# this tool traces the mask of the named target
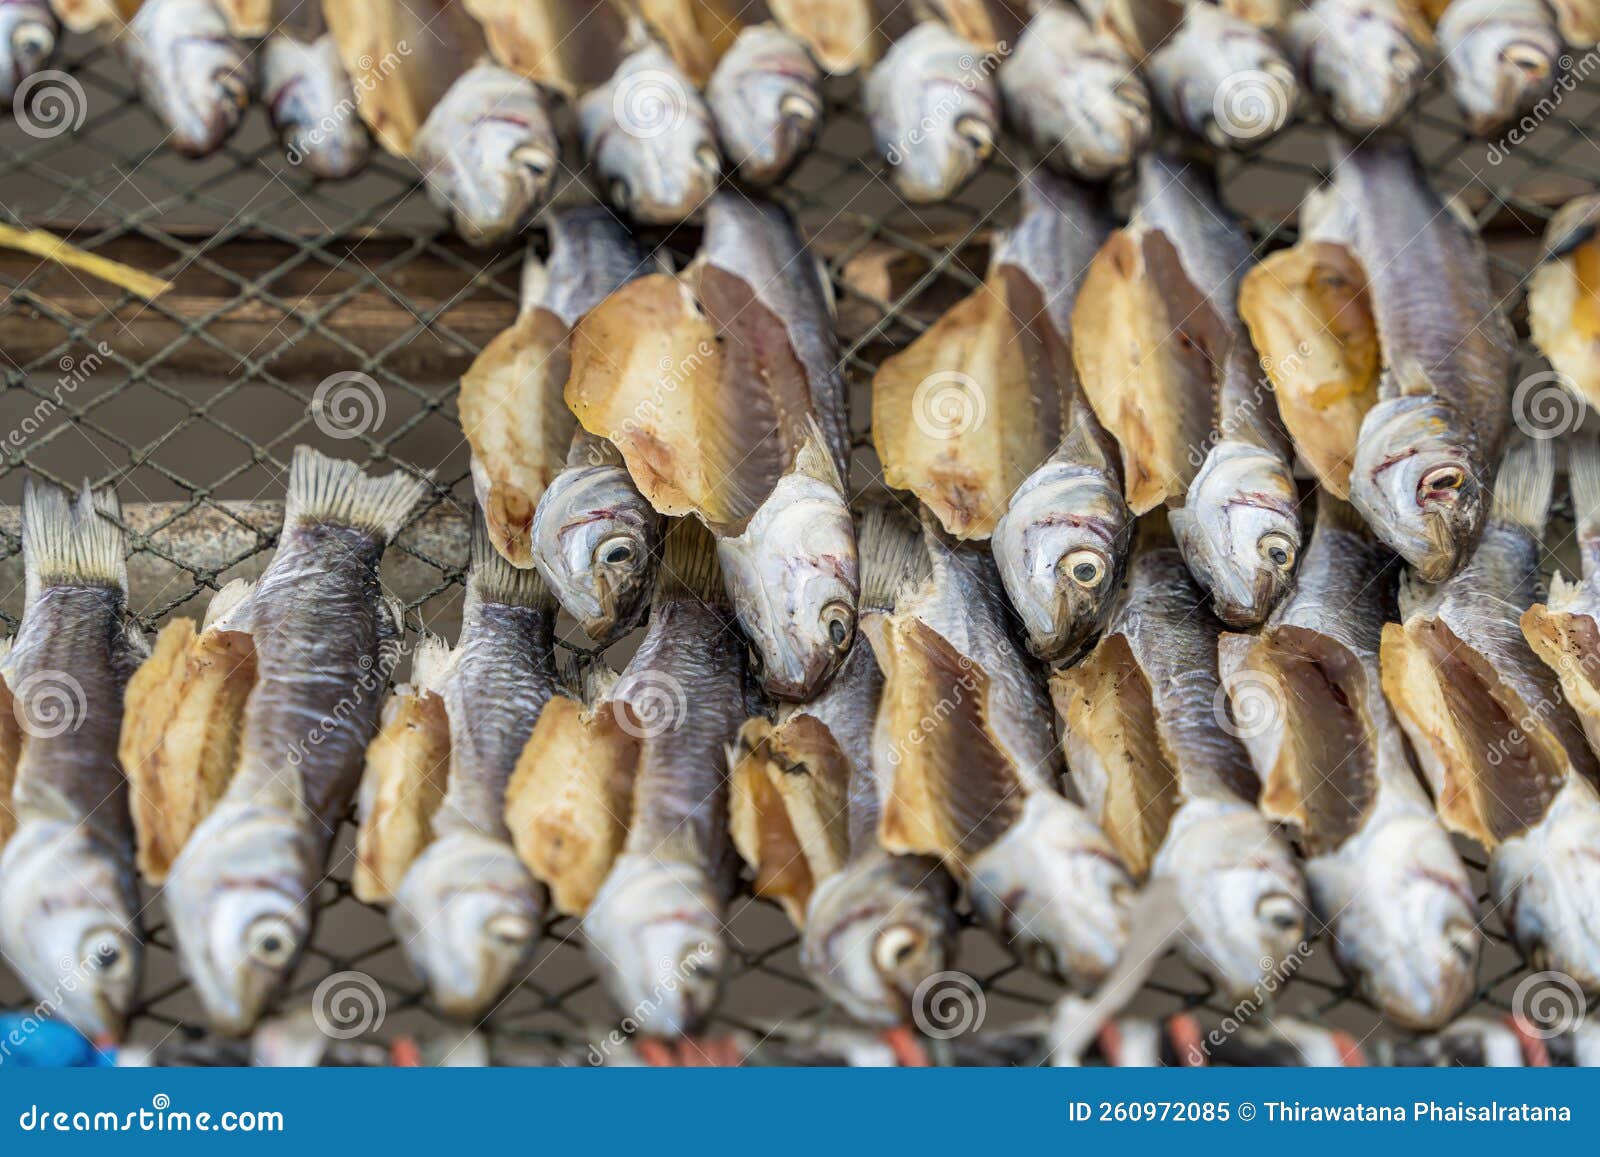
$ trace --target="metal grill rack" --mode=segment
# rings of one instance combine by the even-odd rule
[[[465,548],[458,531],[473,499],[455,405],[458,374],[514,315],[521,248],[474,252],[452,237],[407,164],[382,156],[355,181],[318,185],[286,163],[257,109],[227,148],[200,162],[166,151],[122,64],[105,46],[75,37],[59,65],[83,87],[82,121],[44,137],[0,121],[0,222],[49,228],[88,250],[172,279],[175,289],[151,303],[32,257],[0,249],[0,438],[0,617],[14,630],[21,600],[16,504],[24,473],[116,484],[129,511],[135,605],[148,628],[173,614],[200,615],[210,592],[234,576],[258,572],[270,551],[291,448],[301,440],[372,465],[429,472],[435,491],[385,562],[388,577],[404,572],[409,626],[456,634]],[[825,138],[784,188],[835,283],[858,441],[856,486],[875,472],[866,427],[871,373],[982,279],[990,230],[1010,222],[1017,174],[1028,162],[1008,138],[992,166],[948,205],[913,210],[894,197],[861,122],[856,81],[833,85]],[[1460,193],[1485,232],[1510,313],[1525,330],[1520,291],[1544,223],[1561,202],[1600,183],[1600,82],[1565,93],[1554,114],[1519,144],[1470,141],[1445,96],[1434,90],[1411,117],[1417,144],[1443,192]],[[358,969],[382,985],[386,1013],[375,1040],[444,1031],[397,951],[386,917],[349,894],[349,828],[321,897],[317,937],[296,975],[288,1005],[303,1004],[326,975]],[[737,1029],[798,1039],[844,1021],[802,978],[791,928],[774,907],[741,897],[730,916],[735,965],[713,1032]],[[494,1038],[582,1054],[618,1023],[587,964],[574,921],[553,922],[529,976],[487,1022]],[[1255,155],[1223,161],[1223,194],[1264,247],[1291,241],[1295,209],[1326,155],[1317,125],[1305,122]],[[208,1044],[198,1004],[177,971],[159,900],[151,898],[146,996],[134,1022],[134,1040],[165,1049]],[[987,1033],[1039,1016],[1058,994],[976,930],[965,931],[961,965],[984,989]],[[1355,1036],[1394,1035],[1342,980],[1322,943],[1277,995],[1276,1009],[1345,1029]],[[330,439],[310,409],[317,384],[336,372],[368,374],[384,387],[384,417],[356,438]],[[1204,1021],[1231,1015],[1196,973],[1166,961],[1133,1006],[1152,1018],[1196,1008]],[[1485,957],[1479,1013],[1499,1016],[1522,972],[1514,953],[1496,938]],[[681,264],[692,254],[697,232],[690,227],[646,236]],[[14,978],[0,966],[0,1007],[32,1005]],[[561,198],[588,197],[582,172],[564,172]]]

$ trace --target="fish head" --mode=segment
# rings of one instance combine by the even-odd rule
[[[1398,6],[1359,4],[1324,4],[1314,11],[1301,11],[1292,20],[1291,40],[1304,45],[1303,59],[1308,83],[1325,104],[1332,119],[1352,133],[1372,132],[1394,121],[1410,103],[1425,76],[1425,62],[1407,26],[1405,15]]]
[[[12,838],[0,863],[0,940],[7,958],[37,998],[54,1006],[59,1016],[86,1036],[120,1038],[138,994],[142,962],[137,893],[128,859],[85,825],[42,823],[30,825]]]
[[[898,1025],[911,1017],[916,993],[927,978],[947,969],[954,956],[956,930],[952,912],[949,879],[935,861],[922,857],[884,855],[874,854],[821,881],[810,899],[801,942],[802,962],[807,972],[828,997],[837,1001],[856,1019],[866,1024]]]
[[[1005,590],[1023,623],[1029,650],[1037,657],[1052,662],[1070,658],[1087,646],[1103,625],[1121,581],[1129,546],[1132,519],[1115,480],[1102,472],[1077,469],[1053,470],[1048,466],[1022,487],[992,533],[992,550]]]
[[[718,540],[718,556],[736,615],[752,645],[752,664],[767,694],[782,700],[809,701],[821,690],[851,648],[857,624],[859,573],[853,521],[848,507],[835,485],[793,472],[782,479],[739,536]]]
[[[1553,803],[1545,819],[1534,828],[1504,841],[1493,853],[1489,867],[1491,892],[1505,914],[1508,931],[1535,970],[1564,973],[1586,992],[1600,991],[1600,810],[1587,790],[1569,784]],[[1587,806],[1575,806],[1583,802],[1578,796],[1588,796]]]
[[[869,123],[879,150],[892,169],[895,188],[910,203],[935,203],[946,199],[969,180],[988,159],[998,139],[1000,103],[991,74],[992,62],[936,21],[924,21],[899,40],[868,75],[864,95]]]
[[[1065,120],[1059,152],[1073,172],[1086,179],[1101,180],[1129,167],[1150,140],[1154,125],[1149,94],[1132,61],[1106,44],[1089,46],[1076,57],[1076,67],[1058,78],[1064,94],[1059,108]]]
[[[713,75],[706,96],[728,156],[744,179],[759,184],[777,183],[815,142],[824,115],[817,71],[800,42],[772,26],[760,25],[745,29]],[[757,47],[744,51],[746,40]]]
[[[1217,984],[1226,1000],[1239,1002],[1275,990],[1303,961],[1307,931],[1307,905],[1304,882],[1287,845],[1273,826],[1252,807],[1240,801],[1199,799],[1186,802],[1171,819],[1168,834],[1152,866],[1152,875],[1174,880],[1184,909],[1184,931],[1178,942],[1181,953]]]
[[[1476,920],[1476,902],[1464,869],[1441,826],[1430,814],[1399,816],[1369,828],[1371,835],[1358,835],[1342,852],[1308,861],[1307,869],[1319,911],[1332,913],[1331,930],[1339,963],[1367,998],[1391,1020],[1407,1028],[1422,1030],[1438,1028],[1457,1015],[1474,994],[1481,939]]]
[[[472,831],[453,831],[433,841],[412,864],[400,883],[391,912],[398,938],[415,972],[427,985],[434,1001],[447,1016],[474,1020],[488,1012],[520,975],[531,955],[540,933],[542,912],[540,890],[509,844]]]
[[[1554,23],[1541,13],[1525,18],[1509,12],[1496,12],[1454,40],[1448,25],[1441,20],[1440,39],[1450,46],[1445,58],[1449,73],[1451,91],[1465,115],[1470,130],[1478,135],[1492,134],[1534,106],[1551,91],[1557,79],[1563,46]]]
[[[550,196],[559,166],[559,141],[538,89],[521,78],[489,65],[479,65],[460,77],[418,130],[413,145],[414,160],[423,174],[431,200],[452,218],[457,233],[470,244],[487,247],[519,231]]]
[[[321,179],[346,179],[364,166],[370,154],[371,142],[361,118],[353,113],[353,91],[332,36],[324,36],[309,45],[288,35],[272,35],[262,45],[263,98],[281,138],[287,157]]]
[[[1111,971],[1129,934],[1129,913],[1135,894],[1134,882],[1105,836],[1084,811],[1051,792],[1030,794],[1020,818],[996,841],[972,859],[969,893],[976,916],[1034,968],[1082,990],[1092,989]]]
[[[1212,447],[1189,489],[1184,508],[1172,512],[1171,523],[1185,560],[1200,585],[1209,592],[1216,615],[1231,627],[1246,628],[1260,624],[1291,586],[1301,547],[1301,525],[1297,509],[1298,494],[1287,463],[1278,455],[1247,443],[1224,441]]]
[[[1269,34],[1208,4],[1189,7],[1186,22],[1176,37],[1153,54],[1147,65],[1152,91],[1170,117],[1187,131],[1222,149],[1236,149],[1264,141],[1288,125],[1297,103],[1298,85],[1294,69]]]
[[[19,84],[42,69],[54,53],[58,41],[57,26],[46,5],[18,4],[0,4],[0,101],[9,106]]]
[[[250,1032],[281,992],[309,939],[312,921],[306,880],[315,880],[318,858],[309,851],[295,817],[277,808],[245,806],[214,809],[194,831],[173,865],[163,892],[180,959],[214,1029],[234,1036]]]
[[[728,954],[723,932],[722,906],[715,889],[702,871],[687,863],[656,858],[648,854],[626,854],[618,859],[583,920],[583,932],[597,951],[601,978],[614,1002],[645,1035],[672,1038],[697,1031],[707,1019],[719,995]]]
[[[647,609],[658,563],[661,535],[661,519],[621,466],[607,465],[561,471],[539,499],[530,531],[534,563],[564,609],[578,620],[587,635],[598,643],[606,643],[636,626]]]
[[[194,157],[208,155],[233,133],[242,120],[255,84],[255,59],[243,42],[232,35],[218,6],[198,0],[179,0],[170,3],[141,5],[122,34],[144,103],[154,110],[168,132],[168,142],[181,153]]]
[[[1389,399],[1375,405],[1362,420],[1351,476],[1350,498],[1374,532],[1426,582],[1440,582],[1454,574],[1466,561],[1480,536],[1486,515],[1485,478],[1473,433],[1453,408],[1434,397],[1414,396]]]

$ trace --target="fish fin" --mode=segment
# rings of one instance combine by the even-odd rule
[[[517,568],[499,552],[481,510],[474,513],[471,547],[471,558],[467,581],[468,593],[483,602],[553,611],[556,605],[555,596],[537,570]]]
[[[257,655],[251,634],[228,627],[229,609],[225,604],[201,632],[188,617],[176,619],[163,626],[150,655],[133,673],[126,686],[118,758],[128,782],[139,869],[146,882],[163,883],[174,859],[231,781],[238,767],[246,703],[258,680]],[[247,595],[251,585],[238,580],[225,586],[212,602],[228,604],[242,590]]]
[[[17,828],[18,819],[12,804],[17,767],[20,757],[23,734],[10,684],[13,677],[10,660],[14,639],[0,640],[0,851]]]
[[[351,889],[359,900],[372,904],[388,904],[411,864],[433,839],[433,818],[443,803],[448,783],[451,743],[447,710],[431,676],[444,666],[440,657],[450,653],[441,640],[430,634],[419,644],[411,682],[390,694],[383,705],[378,733],[368,745],[357,800],[356,860]]]
[[[64,585],[103,585],[116,587],[126,594],[128,586],[120,505],[113,490],[93,490],[86,484],[74,499],[61,487],[27,478],[24,482],[22,535],[27,605],[31,606],[44,587]]]
[[[326,456],[303,444],[294,448],[284,521],[285,527],[321,523],[350,526],[378,535],[385,541],[392,541],[429,485],[423,480],[399,471],[378,477],[366,475],[358,464]]]
[[[568,661],[560,664],[559,679],[567,694],[592,710],[598,704],[609,700],[620,676],[607,661],[602,653],[574,652]]]
[[[1590,433],[1574,437],[1569,443],[1568,451],[1569,475],[1577,536],[1583,563],[1584,578],[1589,579],[1600,572],[1600,436]]]
[[[685,517],[674,520],[664,535],[657,581],[657,595],[688,596],[706,603],[723,604],[727,601],[721,569],[717,559],[716,542],[709,530],[695,518]]]
[[[255,589],[254,580],[236,579],[226,584],[215,593],[207,606],[202,623],[202,631],[233,631],[247,634],[251,633],[252,604],[251,599]]]
[[[1143,60],[1174,35],[1184,20],[1185,6],[1182,0],[1106,0],[1099,13],[1099,27],[1116,38],[1136,60]]]
[[[747,721],[728,753],[732,774],[730,780],[730,833],[740,855],[755,873],[754,892],[781,903],[795,927],[803,927],[809,898],[816,884],[842,870],[849,853],[848,822],[849,763],[830,731],[816,718],[800,710],[776,724],[759,717]]]
[[[411,674],[408,683],[416,694],[429,692],[442,695],[445,682],[451,674],[455,655],[450,646],[441,636],[424,631],[413,650]]]
[[[584,915],[623,847],[632,816],[634,783],[639,761],[639,740],[624,722],[619,706],[608,699],[585,706],[566,696],[556,696],[545,704],[506,786],[505,820],[518,855],[533,876],[549,887],[555,909],[570,916]]]
[[[862,505],[858,535],[860,585],[860,606],[870,610],[893,610],[901,592],[921,582],[929,572],[929,561],[916,520],[892,494],[882,494]]]
[[[951,533],[963,538],[987,539],[1008,507],[1010,496],[1057,444],[1060,424],[1040,420],[1041,405],[1007,297],[1004,273],[994,272],[985,284],[952,307],[906,349],[882,362],[872,381],[872,433],[887,484],[914,492]]]
[[[1376,537],[1366,521],[1350,502],[1326,490],[1318,490],[1316,494],[1315,517],[1315,529],[1326,527],[1370,541]]]
[[[874,736],[874,765],[880,780],[888,778],[879,828],[879,842],[891,852],[942,856],[960,863],[994,843],[1020,816],[1025,798],[1018,771],[987,728],[988,674],[920,620],[875,616],[868,635],[884,669],[885,685]]]
[[[1495,481],[1491,518],[1500,523],[1520,527],[1537,539],[1542,536],[1551,503],[1554,478],[1554,455],[1550,439],[1517,436],[1510,441]]]

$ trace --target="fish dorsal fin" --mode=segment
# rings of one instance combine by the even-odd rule
[[[1349,248],[1331,241],[1309,240],[1266,257],[1246,274],[1240,286],[1238,308],[1276,395],[1279,412],[1303,460],[1310,466],[1320,485],[1341,498],[1347,497],[1357,435],[1365,414],[1377,401],[1381,360],[1376,327],[1362,269]]]
[[[905,350],[883,362],[873,379],[873,436],[888,485],[915,492],[951,534],[963,539],[987,539],[1008,507],[1010,496],[1055,446],[1060,434],[1057,398],[1049,398],[1055,423],[1040,421],[1041,399],[1036,398],[1023,346],[1007,302],[1004,278],[994,273],[984,285],[955,306]]]
[[[443,684],[452,668],[450,649],[438,636],[424,635],[414,654],[411,681],[396,688],[385,701],[377,734],[368,746],[357,801],[358,826],[352,887],[357,898],[368,903],[388,903],[413,861],[433,840],[433,819],[442,804],[447,790],[451,748],[448,716],[443,696]]]
[[[505,820],[517,852],[531,874],[550,888],[554,906],[565,915],[580,916],[585,913],[623,846],[631,819],[634,780],[640,759],[638,734],[616,702],[605,696],[586,705],[560,694],[546,703],[518,760],[506,790]]]
[[[754,893],[781,903],[795,927],[803,926],[807,906],[815,886],[842,869],[849,853],[849,763],[830,731],[818,719],[800,710],[776,724],[759,717],[746,722],[730,750],[730,832],[741,857],[754,873]]]
[[[1178,775],[1161,739],[1150,684],[1124,635],[1117,633],[1106,635],[1085,660],[1051,678],[1051,695],[1067,726],[1069,763],[1097,819],[1132,874],[1141,879],[1146,876],[1178,805]]]
[[[119,760],[128,779],[140,874],[153,885],[164,881],[174,859],[232,779],[238,767],[246,701],[257,682],[257,657],[247,620],[253,583],[236,579],[216,594],[207,610],[204,628],[197,632],[191,618],[176,618],[161,628],[152,651],[131,677],[125,691]]]
[[[1178,251],[1161,231],[1132,228],[1115,232],[1093,260],[1072,314],[1073,356],[1081,387],[1100,422],[1121,448],[1128,504],[1139,515],[1184,495],[1199,465],[1194,448],[1209,445],[1217,415],[1217,379],[1226,349],[1223,325],[1210,304],[1184,273]]]
[[[987,674],[925,623],[908,616],[872,616],[863,625],[886,679],[875,726],[873,763],[884,803],[879,826],[879,843],[896,853],[937,855],[958,866],[996,841],[1020,816],[1026,792],[1019,774],[988,729],[986,704],[989,682]]]
[[[1542,538],[1549,513],[1554,481],[1554,451],[1549,439],[1528,437],[1517,434],[1510,440],[1495,479],[1491,516],[1492,521],[1521,529],[1536,541]]]

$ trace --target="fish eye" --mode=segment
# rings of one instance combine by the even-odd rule
[[[852,608],[840,599],[827,604],[822,611],[822,621],[825,626],[830,640],[834,647],[842,650],[847,646],[853,634],[855,616]]]
[[[1458,494],[1465,482],[1465,472],[1458,466],[1448,465],[1435,468],[1423,476],[1418,485],[1418,500],[1423,503],[1429,500],[1452,499]]]
[[[80,949],[80,956],[88,970],[98,973],[113,975],[124,973],[131,962],[130,955],[126,951],[117,932],[110,928],[103,928],[92,932],[85,936]]]
[[[630,187],[625,179],[615,178],[610,182],[609,195],[613,204],[624,208],[629,204],[631,195]]]
[[[880,970],[887,972],[903,966],[924,943],[924,936],[916,929],[903,924],[893,926],[882,931],[874,946],[874,960]]]
[[[1451,950],[1462,964],[1469,966],[1475,963],[1477,956],[1477,935],[1475,926],[1469,922],[1453,921],[1446,926],[1446,938]]]
[[[1277,929],[1286,932],[1298,929],[1301,922],[1300,906],[1293,898],[1283,893],[1274,893],[1263,897],[1258,902],[1256,912],[1258,918]]]
[[[715,175],[721,172],[721,156],[715,145],[708,143],[700,146],[696,151],[696,160],[703,169]]]
[[[554,166],[554,158],[548,150],[538,145],[525,144],[513,150],[511,154],[512,161],[530,171],[535,177],[542,178],[548,175]]]
[[[502,913],[489,920],[484,929],[490,937],[501,944],[510,947],[522,947],[532,939],[534,932],[534,925],[525,916],[509,913]]]
[[[278,916],[262,916],[252,923],[247,934],[250,955],[256,963],[269,968],[283,968],[293,959],[297,948],[297,940],[294,930],[286,920]]]
[[[1262,556],[1280,570],[1287,571],[1292,567],[1295,560],[1295,544],[1290,537],[1279,532],[1270,532],[1259,539],[1258,548]]]
[[[613,536],[602,541],[596,549],[595,556],[601,563],[612,566],[621,566],[632,562],[637,554],[633,541],[626,536]]]
[[[780,118],[797,122],[805,127],[813,126],[820,118],[819,110],[813,101],[797,93],[789,93],[781,99],[778,110]]]
[[[971,114],[958,118],[954,127],[957,134],[970,144],[979,160],[987,158],[994,146],[994,130],[983,118]]]
[[[1551,63],[1548,53],[1539,46],[1529,42],[1517,41],[1509,44],[1502,50],[1501,56],[1503,60],[1533,79],[1541,79],[1549,74]]]
[[[244,78],[232,71],[218,72],[214,79],[219,92],[226,102],[240,108],[245,106],[249,99],[249,87]]]
[[[1106,562],[1100,553],[1091,549],[1084,548],[1070,552],[1065,556],[1060,564],[1061,571],[1070,576],[1073,582],[1086,590],[1098,587],[1104,579],[1107,569]]]

